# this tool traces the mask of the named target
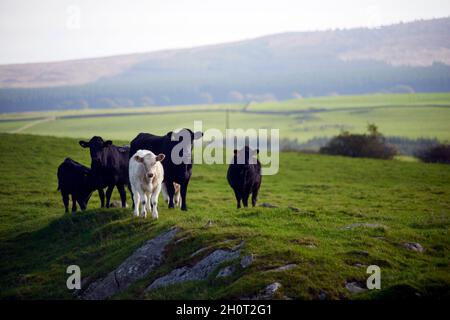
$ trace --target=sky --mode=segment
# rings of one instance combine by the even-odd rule
[[[94,0],[0,0],[0,64],[39,62],[66,60],[169,49],[192,47],[247,39],[265,35],[290,31],[307,31],[359,27],[373,27],[401,22],[450,16],[450,0],[316,0],[312,1],[288,0]]]

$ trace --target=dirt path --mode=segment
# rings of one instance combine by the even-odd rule
[[[52,116],[47,118],[37,120],[27,124],[17,129],[10,131],[10,133],[19,133],[32,127],[38,124],[39,124],[56,120],[56,116]]]

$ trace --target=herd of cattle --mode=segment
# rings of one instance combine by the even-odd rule
[[[69,195],[72,199],[72,212],[77,211],[77,202],[81,210],[85,210],[92,193],[97,189],[102,207],[110,208],[112,191],[116,186],[120,195],[122,207],[126,207],[126,192],[124,188],[128,187],[133,203],[134,215],[146,217],[150,210],[153,218],[158,219],[158,198],[161,191],[170,209],[179,206],[183,210],[187,210],[187,203],[186,198],[188,185],[192,174],[192,157],[193,141],[202,137],[202,132],[193,132],[189,129],[183,129],[177,132],[170,132],[163,136],[141,133],[127,146],[116,146],[110,140],[104,141],[100,136],[95,136],[89,141],[78,141],[82,148],[89,148],[91,159],[91,167],[89,168],[67,157],[58,168],[57,174],[58,180],[58,189],[61,193],[66,214],[69,210]],[[228,168],[227,179],[234,192],[238,208],[248,206],[248,199],[251,193],[252,206],[255,206],[261,182],[261,164],[256,158],[259,151],[246,146],[240,150],[235,150],[233,160]],[[174,150],[183,161],[174,161],[172,154]],[[105,202],[105,187],[106,189],[106,205]]]

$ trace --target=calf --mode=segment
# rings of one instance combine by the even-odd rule
[[[59,166],[57,171],[58,185],[58,190],[60,190],[65,208],[65,212],[68,213],[69,195],[72,195],[72,212],[76,212],[77,208],[77,201],[82,211],[85,210],[88,202],[92,193],[96,189],[92,183],[91,170],[87,167],[67,157],[62,164]]]
[[[200,139],[204,134],[199,131],[194,133],[189,129],[184,128],[177,132],[169,132],[163,136],[158,136],[146,133],[140,133],[136,138],[131,141],[130,148],[130,156],[140,149],[151,150],[156,154],[163,153],[169,157],[163,163],[165,174],[164,181],[166,186],[169,199],[169,208],[174,208],[174,194],[175,196],[174,182],[180,185],[181,203],[181,210],[187,210],[187,204],[186,199],[188,184],[192,174],[192,155],[193,143],[195,139]],[[178,157],[172,158],[173,154]]]
[[[139,204],[142,204],[141,213],[145,219],[147,215],[147,210],[151,210],[153,219],[158,219],[158,212],[157,207],[158,201],[158,197],[162,187],[161,185],[164,178],[164,170],[161,162],[165,157],[164,153],[156,155],[150,151],[146,150],[139,150],[129,159],[129,171],[130,185],[134,199],[134,215],[139,217]]]
[[[174,193],[173,200],[175,207],[180,207],[181,209],[181,200],[180,189],[181,189],[180,185],[174,182],[173,184],[174,188]],[[170,201],[170,198],[164,181],[162,184],[162,190],[163,196],[168,205]]]
[[[93,181],[98,190],[101,202],[101,206],[104,207],[104,199],[105,195],[103,189],[107,187],[106,196],[106,207],[109,208],[111,196],[114,188],[116,185],[120,195],[122,207],[126,207],[126,198],[125,187],[128,183],[129,147],[121,147],[113,145],[112,140],[104,141],[101,137],[95,136],[88,142],[84,141],[79,141],[79,144],[84,148],[89,148],[91,157],[91,166]]]
[[[261,163],[256,159],[259,149],[253,150],[247,146],[240,150],[234,150],[234,157],[232,162],[229,166],[227,174],[227,179],[231,187],[234,191],[237,203],[237,208],[241,208],[241,199],[244,207],[248,207],[248,198],[251,192],[252,196],[252,206],[254,207],[256,204],[258,194],[261,183]]]

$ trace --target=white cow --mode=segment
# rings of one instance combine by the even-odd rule
[[[157,220],[158,216],[157,206],[158,202],[158,197],[161,191],[161,185],[164,178],[164,171],[161,162],[166,156],[163,154],[156,155],[148,150],[139,150],[129,159],[129,176],[131,188],[133,194],[135,207],[134,212],[134,216],[139,216],[139,205],[142,204],[141,213],[146,219],[147,211],[152,211],[152,217]]]

